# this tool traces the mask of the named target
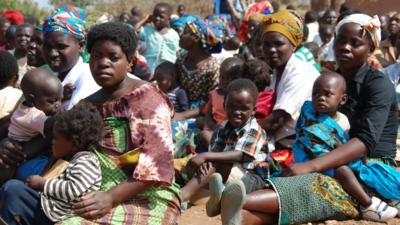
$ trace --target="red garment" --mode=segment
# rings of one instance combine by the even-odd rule
[[[238,35],[240,40],[242,41],[246,41],[248,38],[247,34],[248,20],[251,15],[255,13],[263,14],[267,14],[265,11],[269,10],[269,12],[272,12],[272,8],[269,2],[270,1],[262,1],[252,4],[246,12],[242,20],[242,23],[238,31]]]
[[[208,111],[210,106],[212,107],[212,111],[211,113],[213,118],[218,126],[224,121],[227,120],[227,116],[225,111],[224,108],[224,96],[219,94],[218,93],[217,89],[216,89],[212,91],[211,90],[209,100],[205,106],[203,107],[202,111],[205,115]]]
[[[287,149],[283,149],[281,150],[277,150],[270,153],[270,156],[275,160],[283,167],[287,167],[294,162],[294,156],[293,151]]]
[[[258,99],[256,107],[255,119],[256,117],[257,121],[266,117],[271,113],[276,100],[276,95],[274,91],[273,90],[269,90],[267,91],[263,91],[259,92]]]
[[[24,23],[24,16],[20,11],[12,9],[13,10],[7,10],[3,11],[2,16],[3,17],[8,20],[14,25],[19,25]]]

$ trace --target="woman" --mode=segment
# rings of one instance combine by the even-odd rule
[[[68,6],[64,6],[56,11],[50,18],[45,19],[43,26],[44,37],[43,46],[43,54],[47,63],[50,67],[58,76],[64,86],[64,94],[63,109],[67,110],[84,98],[85,98],[96,91],[100,88],[93,79],[90,72],[89,65],[85,63],[80,55],[84,51],[86,31],[85,33],[85,21],[86,17],[84,11],[80,8]]]
[[[355,203],[350,200],[349,196],[334,179],[317,173],[309,173],[300,176],[271,178],[267,183],[270,188],[251,193],[246,196],[242,195],[243,191],[233,191],[229,194],[227,193],[226,198],[231,198],[238,202],[243,204],[241,212],[243,224],[287,224],[317,221],[332,218],[339,219],[356,217],[358,213]],[[275,70],[274,87],[277,87],[278,97],[287,95],[281,91],[288,88],[287,92],[298,91],[297,95],[291,95],[288,100],[285,96],[284,100],[293,103],[283,110],[275,111],[275,116],[286,116],[290,120],[294,120],[293,115],[298,117],[298,111],[305,100],[310,98],[313,82],[318,74],[312,65],[302,63],[299,68],[297,58],[293,57],[293,53],[297,45],[301,43],[302,35],[301,23],[297,16],[286,10],[284,10],[266,17],[260,30],[263,35],[264,49],[268,61]],[[238,211],[232,203],[232,210],[223,210],[235,212],[230,214],[222,214],[224,221],[229,221],[230,217],[237,218]],[[239,186],[230,188],[234,190],[243,189]],[[299,89],[298,84],[302,85],[306,90]],[[296,98],[302,98],[303,103],[298,102]],[[278,99],[277,105],[282,105]],[[307,69],[303,72],[302,67]],[[289,79],[290,74],[293,78]]]
[[[318,77],[319,73],[312,65],[305,63],[296,57],[294,53],[297,47],[302,43],[303,33],[303,27],[301,19],[298,15],[285,10],[274,14],[274,16],[264,16],[261,20],[263,25],[260,27],[259,34],[262,39],[263,47],[266,60],[273,70],[273,73],[270,86],[265,90],[273,90],[276,94],[276,101],[271,114],[260,122],[261,126],[266,129],[269,136],[274,138],[276,142],[289,136],[294,134],[294,126],[300,114],[300,109],[305,100],[311,100],[311,93],[314,80]],[[291,143],[281,141],[282,146],[290,148]]]
[[[210,91],[216,88],[218,84],[219,70],[219,65],[217,59],[210,54],[220,52],[222,48],[222,41],[220,35],[220,31],[211,26],[207,25],[204,21],[198,19],[188,23],[180,40],[180,47],[188,51],[185,54],[177,60],[181,85],[188,93],[192,108],[198,108],[203,104],[207,102]]]

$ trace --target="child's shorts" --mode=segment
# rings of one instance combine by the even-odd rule
[[[265,182],[259,175],[252,173],[246,173],[241,179],[243,182],[245,186],[246,190],[246,194],[249,193],[259,190],[265,189],[267,187]]]

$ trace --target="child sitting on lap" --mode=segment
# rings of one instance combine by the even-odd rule
[[[343,77],[336,73],[331,72],[322,75],[315,81],[312,94],[312,102],[308,101],[304,103],[296,128],[296,140],[293,149],[296,162],[305,162],[321,156],[334,149],[348,140],[346,132],[350,129],[349,121],[346,116],[338,111],[339,107],[345,104],[347,100],[346,87],[346,83]],[[347,165],[326,171],[325,174],[333,177],[338,180],[346,192],[353,196],[361,206],[361,214],[364,219],[379,221],[386,221],[396,216],[398,211],[396,208],[389,206],[377,197],[370,197],[359,182],[355,174],[368,186],[374,189],[385,198],[393,199],[393,197],[386,194],[378,184],[380,180],[377,173],[383,170],[389,173],[386,181],[383,182],[383,186],[393,188],[393,193],[399,193],[399,187],[396,186],[400,180],[400,175],[396,170],[388,166],[378,163],[364,163],[359,159]],[[365,174],[369,176],[366,180]],[[372,185],[368,180],[372,181]]]
[[[46,215],[48,219],[54,222],[61,221],[73,215],[72,207],[74,203],[78,202],[83,195],[100,189],[102,179],[101,174],[100,164],[96,156],[92,151],[96,148],[102,134],[103,120],[96,108],[89,103],[81,102],[70,110],[57,115],[55,119],[53,130],[53,144],[52,149],[54,158],[59,159],[63,159],[69,161],[68,167],[57,177],[53,179],[45,179],[38,175],[31,176],[27,180],[28,186],[41,192],[40,197],[42,212]],[[35,196],[39,199],[39,193]]]

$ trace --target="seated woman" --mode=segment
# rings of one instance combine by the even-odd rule
[[[44,37],[43,46],[43,55],[48,64],[53,72],[55,72],[62,83],[64,87],[64,95],[62,109],[67,110],[84,98],[92,94],[100,88],[96,83],[90,73],[90,69],[88,64],[83,62],[80,53],[83,49],[86,34],[85,29],[85,15],[83,9],[71,6],[65,6],[55,11],[49,18],[45,19],[43,26]],[[31,175],[40,174],[48,161],[48,157],[50,153],[51,138],[49,134],[44,140],[41,135],[34,138],[22,146],[15,143],[11,143],[6,139],[0,144],[1,158],[0,164],[5,164],[6,166],[13,167],[20,166],[16,174],[20,174],[18,179],[24,180]],[[19,150],[23,147],[23,151]]]
[[[325,195],[319,195],[322,190],[331,189],[336,182],[332,180],[328,181],[331,186],[320,186],[314,181],[310,180],[309,184],[305,183],[296,190],[297,182],[289,182],[284,189],[280,190],[281,186],[277,185],[280,181],[298,180],[310,176],[324,177],[312,172],[320,172],[339,167],[362,157],[366,157],[370,161],[380,161],[392,166],[396,166],[394,159],[396,153],[397,113],[397,107],[394,88],[388,79],[380,72],[370,67],[367,62],[368,54],[378,47],[380,30],[371,23],[371,17],[361,14],[356,14],[346,17],[338,23],[334,45],[334,50],[340,72],[344,77],[348,85],[347,93],[349,101],[339,110],[348,117],[350,121],[349,141],[324,155],[306,162],[293,164],[283,172],[283,175],[294,177],[276,178],[274,183],[279,197],[271,189],[252,193],[246,197],[243,209],[244,220],[250,224],[264,224],[273,223],[278,218],[283,219],[288,218],[290,222],[298,221],[298,216],[302,215],[302,221],[306,222],[330,218],[325,211],[320,211],[322,207],[307,203],[302,195],[292,196],[290,204],[284,200],[290,196],[297,193],[306,186],[311,187],[312,192],[308,192],[307,202],[317,196],[325,196],[329,202],[341,208],[341,212],[351,217],[355,216],[357,213],[348,200],[340,203]],[[285,193],[281,190],[293,190],[291,194]],[[299,210],[306,206],[308,210]],[[344,193],[340,187],[337,191]],[[323,179],[318,179],[327,181],[327,177]],[[287,209],[296,210],[291,212]],[[335,191],[331,193],[340,193]]]
[[[69,218],[62,224],[166,224],[175,225],[180,212],[178,196],[179,189],[174,185],[173,176],[173,147],[170,123],[173,111],[165,96],[155,86],[140,80],[131,78],[127,75],[132,63],[131,59],[136,49],[137,39],[132,29],[126,24],[115,22],[111,22],[94,26],[88,34],[88,49],[91,55],[90,65],[93,78],[102,88],[86,99],[95,105],[103,118],[105,131],[96,154],[100,162],[102,177],[100,192],[92,192],[83,196],[80,201],[72,205],[74,213],[79,216]],[[123,164],[119,163],[120,156],[134,149],[139,149],[139,160]]]
[[[260,125],[266,130],[269,137],[276,142],[280,142],[281,147],[286,148],[290,148],[292,143],[283,141],[294,134],[294,126],[300,114],[300,109],[305,100],[311,100],[311,93],[314,80],[318,77],[319,73],[311,64],[305,63],[297,57],[294,53],[297,47],[302,43],[303,37],[303,26],[299,15],[279,13],[281,14],[276,14],[274,19],[267,15],[261,18],[262,24],[259,31],[266,60],[268,64],[273,70],[273,72],[270,84],[265,90],[273,90],[277,96],[270,115],[259,121]],[[288,20],[284,16],[288,16],[292,19]]]
[[[266,180],[267,189],[257,191],[244,195],[243,186],[238,184],[230,185],[228,191],[223,192],[221,200],[222,221],[237,221],[238,214],[242,216],[242,224],[288,224],[309,222],[322,220],[331,218],[340,219],[357,217],[358,213],[356,204],[350,200],[349,196],[335,180],[330,177],[317,173],[310,173],[299,176],[287,177],[277,177]],[[310,64],[307,71],[296,71],[298,67],[291,68],[290,62],[293,58],[289,58],[288,52],[293,53],[296,46],[302,38],[302,25],[298,17],[288,10],[282,10],[265,18],[261,28],[263,34],[264,50],[271,54],[265,55],[273,62],[272,66],[280,65],[276,69],[285,71],[289,76],[292,72],[301,78],[296,78],[295,81],[300,82],[307,80],[307,86],[311,89],[306,93],[302,92],[304,98],[311,97],[312,82],[317,76],[310,76],[309,71],[316,71]],[[296,33],[292,33],[294,27],[298,28]],[[290,60],[287,64],[281,64],[285,60]],[[230,202],[233,204],[222,204],[224,202]],[[289,40],[299,40],[293,43]],[[302,67],[309,66],[303,63]],[[284,81],[283,75],[280,82]],[[278,92],[282,91],[278,87]],[[288,83],[293,80],[287,80]]]

